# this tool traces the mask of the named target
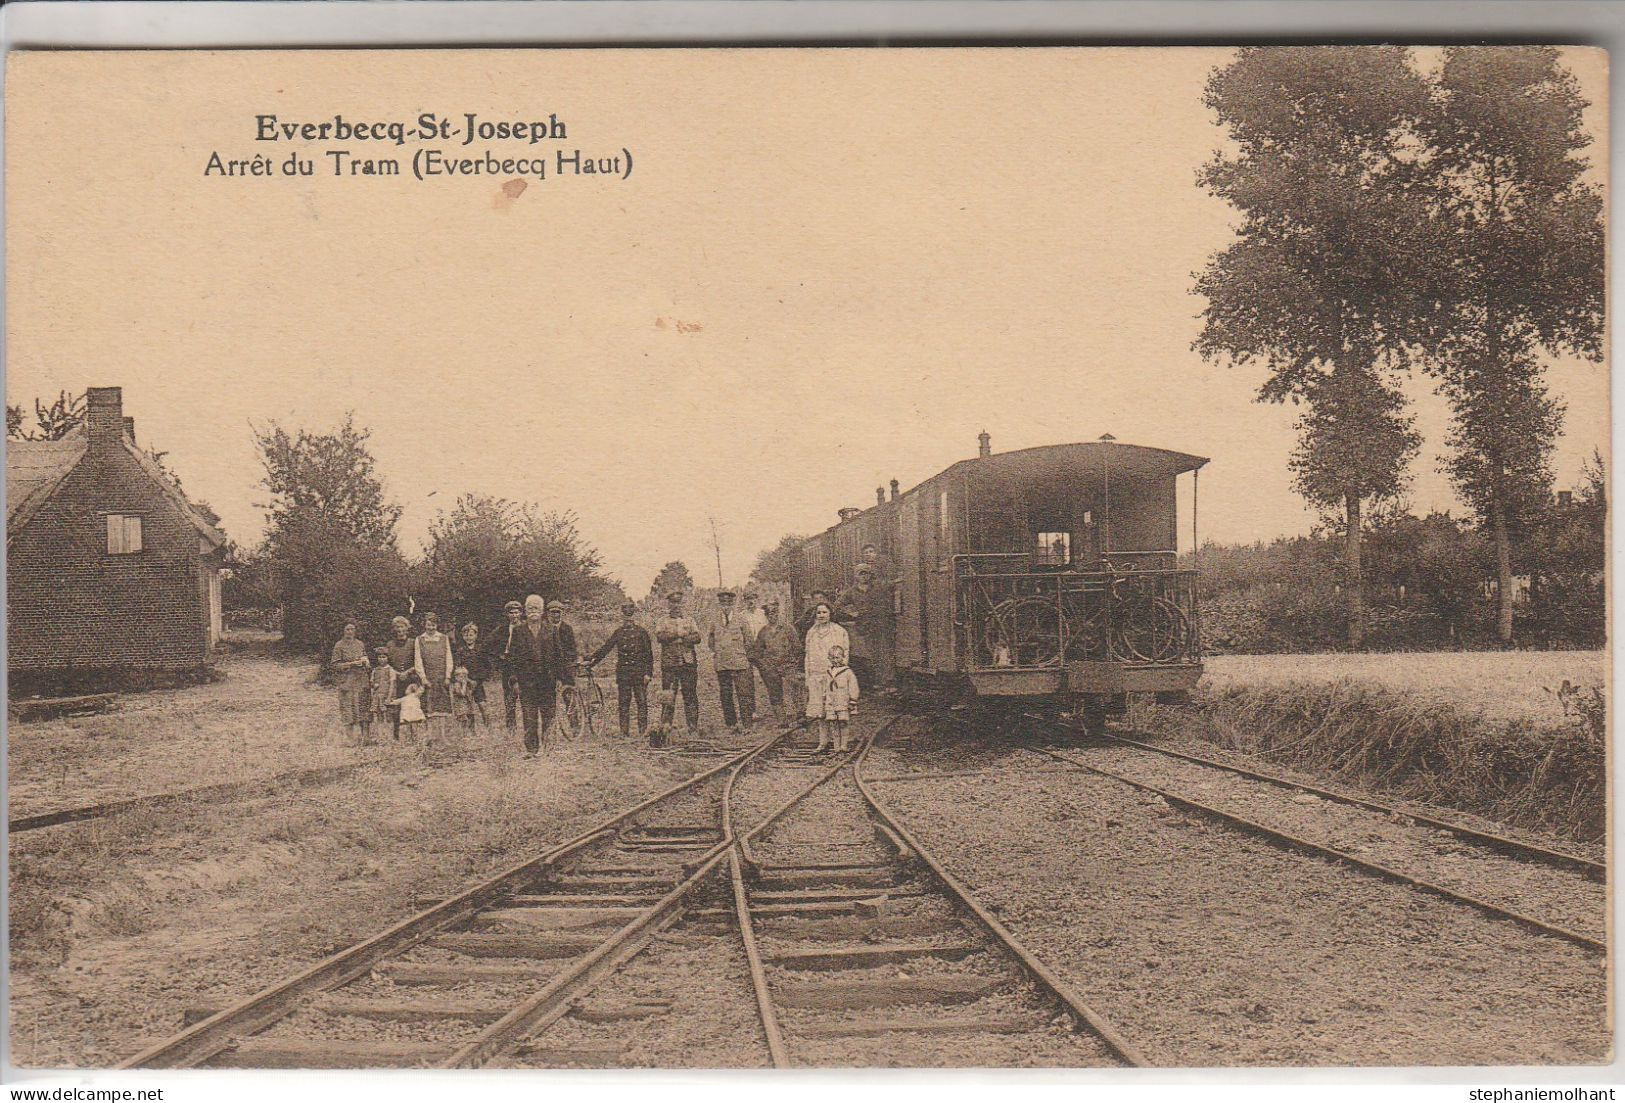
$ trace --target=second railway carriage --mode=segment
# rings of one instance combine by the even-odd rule
[[[874,507],[841,509],[841,523],[804,542],[792,590],[799,609],[814,588],[836,593],[849,584],[863,544],[874,543],[893,566],[896,579],[890,640],[900,679],[944,684],[983,697],[1067,697],[1094,723],[1124,707],[1127,693],[1182,694],[1196,685],[1202,673],[1196,571],[1178,567],[1177,479],[1209,462],[1200,456],[1103,440],[993,454],[984,433],[978,458],[963,460],[905,493],[878,494]]]

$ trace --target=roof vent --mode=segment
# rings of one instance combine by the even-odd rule
[[[884,504],[886,500],[884,487],[876,487],[876,505]]]
[[[891,500],[895,501],[899,497],[900,489],[900,485],[898,480],[894,478],[890,482],[890,494]]]
[[[845,507],[838,510],[838,514],[842,522],[849,521],[864,511],[858,507]]]
[[[1104,433],[1099,439],[1100,442],[1115,442],[1117,438],[1115,438],[1111,433]]]
[[[979,458],[988,458],[991,454],[991,438],[989,433],[985,429],[978,435],[979,447]]]

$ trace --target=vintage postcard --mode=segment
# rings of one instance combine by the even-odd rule
[[[15,1069],[654,1069],[1598,1066],[1613,1060],[1607,843],[1609,373],[1606,342],[1607,54],[1581,46],[13,52],[5,84],[9,1057]]]

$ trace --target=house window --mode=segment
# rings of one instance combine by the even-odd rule
[[[107,553],[118,555],[140,553],[143,548],[142,517],[138,515],[111,514],[107,516]]]
[[[1044,532],[1037,535],[1036,563],[1042,566],[1065,566],[1071,562],[1070,545],[1070,534],[1065,532]]]
[[[951,545],[951,516],[948,490],[942,490],[939,496],[939,515],[938,556],[939,566],[945,565],[949,560]]]

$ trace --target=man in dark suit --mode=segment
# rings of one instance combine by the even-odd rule
[[[523,717],[525,755],[534,758],[540,751],[541,732],[550,728],[555,714],[556,685],[560,678],[560,661],[555,644],[555,635],[546,619],[544,603],[539,596],[531,595],[525,601],[523,623],[513,632],[509,656],[511,676],[518,683],[521,709]]]
[[[504,607],[505,621],[484,638],[487,661],[500,672],[504,703],[506,728],[511,733],[517,730],[518,684],[512,673],[511,654],[514,635],[523,625],[523,606],[518,600],[509,600]]]

